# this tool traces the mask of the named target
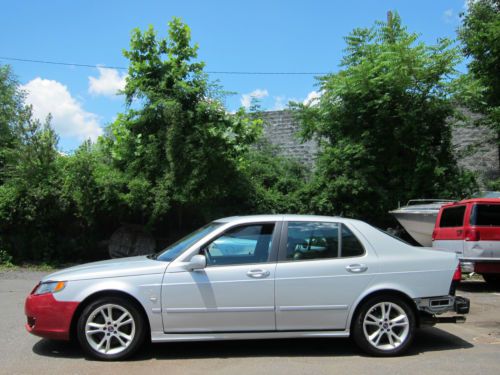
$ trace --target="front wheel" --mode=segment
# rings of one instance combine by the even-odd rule
[[[145,323],[141,313],[134,304],[124,298],[114,297],[103,297],[89,304],[83,311],[78,321],[77,328],[77,336],[81,346],[89,355],[97,359],[106,360],[121,360],[133,354],[141,345],[145,339]]]
[[[396,356],[404,353],[410,345],[413,339],[415,330],[415,316],[413,311],[409,305],[403,300],[397,297],[385,296],[379,296],[370,299],[363,304],[354,318],[352,329],[352,336],[356,344],[364,351],[369,354],[377,356]]]

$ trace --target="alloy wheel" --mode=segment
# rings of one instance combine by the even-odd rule
[[[105,304],[98,307],[90,313],[85,324],[85,336],[88,343],[94,350],[105,355],[115,355],[121,353],[132,343],[136,334],[136,324],[132,315],[125,307],[115,304]]]
[[[408,336],[410,331],[410,322],[407,314],[400,306],[392,302],[381,302],[372,306],[366,313],[363,320],[363,330],[366,340],[375,348],[383,351],[394,350],[404,343]]]

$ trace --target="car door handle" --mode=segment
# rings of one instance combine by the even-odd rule
[[[270,272],[266,270],[259,269],[255,269],[247,272],[247,276],[249,277],[261,279],[259,278],[265,278],[269,276],[270,274]]]
[[[348,272],[355,273],[360,273],[365,272],[368,268],[366,265],[362,264],[352,264],[345,267]]]

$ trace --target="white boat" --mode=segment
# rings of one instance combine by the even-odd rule
[[[447,203],[454,202],[453,200],[439,199],[416,199],[408,201],[406,206],[401,207],[395,210],[388,212],[394,216],[414,240],[424,247],[432,247],[432,234],[438,213],[441,206]]]

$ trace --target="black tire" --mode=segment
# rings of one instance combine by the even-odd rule
[[[77,322],[77,337],[80,345],[85,352],[92,358],[111,361],[116,360],[122,360],[132,355],[141,347],[145,340],[147,329],[143,315],[136,305],[136,304],[124,298],[113,296],[108,297],[102,297],[92,302],[85,307]],[[106,305],[116,306],[111,308],[111,313],[116,322],[126,311],[130,314],[123,320],[132,322],[119,327],[122,330],[129,330],[128,335],[131,339],[126,342],[126,346],[121,344],[119,340],[124,341],[122,337],[118,338],[118,328],[114,328],[120,326],[120,322],[116,325],[107,323],[104,315],[95,312],[102,308],[108,312]],[[95,328],[96,333],[87,338],[86,329],[87,321],[92,314],[93,323],[104,325],[103,332],[97,332],[100,328]],[[110,340],[110,353],[104,353],[93,347],[91,342],[95,344],[105,338],[105,343]],[[108,325],[114,326],[109,329]],[[124,334],[128,332],[120,332]]]
[[[416,321],[414,312],[407,302],[398,297],[386,295],[382,295],[371,298],[362,304],[353,320],[351,327],[351,337],[359,348],[366,353],[375,356],[385,357],[386,356],[397,356],[403,354],[410,346],[414,338],[416,325]],[[368,314],[378,317],[378,311],[382,312],[379,304],[384,303],[391,304],[390,316],[395,313],[402,317],[401,312],[405,313],[408,325],[402,327],[397,323],[391,323],[391,318],[387,321],[375,321],[371,323],[372,319],[370,318],[370,325],[366,326],[367,331],[365,335],[364,321]],[[367,335],[376,334],[376,332],[380,332],[376,337],[380,335],[378,347],[367,338]],[[393,335],[389,339],[390,332],[394,332],[394,334],[404,336],[399,342],[391,344],[388,339],[394,340]],[[384,318],[381,312],[380,318]],[[387,323],[385,327],[383,323]],[[391,331],[383,331],[387,329]]]

